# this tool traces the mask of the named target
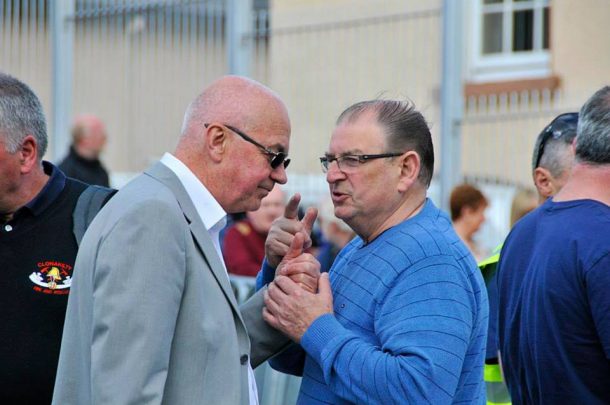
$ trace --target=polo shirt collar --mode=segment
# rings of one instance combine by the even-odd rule
[[[65,187],[66,177],[63,172],[51,163],[46,161],[42,162],[44,173],[50,176],[48,181],[39,193],[23,207],[29,210],[34,216],[38,216],[48,208],[57,198]]]

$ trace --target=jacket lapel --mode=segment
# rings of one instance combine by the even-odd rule
[[[193,203],[177,176],[167,167],[159,162],[144,172],[158,180],[171,189],[177,200],[188,222],[192,234],[211,270],[214,276],[232,307],[237,316],[243,323],[237,302],[229,281],[227,274],[210,236],[195,208]]]

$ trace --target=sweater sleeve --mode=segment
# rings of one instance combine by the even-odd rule
[[[272,282],[275,276],[275,268],[268,264],[266,257],[263,261],[261,270],[258,273],[256,277],[256,282],[255,286],[257,291]]]
[[[473,331],[475,304],[472,289],[464,272],[451,259],[438,257],[434,260],[425,260],[401,272],[385,296],[377,305],[374,324],[376,341],[368,341],[353,331],[344,327],[334,315],[327,314],[316,319],[303,336],[301,344],[306,351],[321,367],[325,381],[336,395],[355,403],[410,404],[427,403],[451,403],[456,390]]]

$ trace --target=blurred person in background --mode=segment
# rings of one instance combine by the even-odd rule
[[[481,260],[488,254],[474,241],[474,236],[485,221],[485,211],[488,206],[488,201],[481,191],[475,187],[469,184],[463,184],[455,187],[452,191],[450,197],[450,205],[451,217],[455,231],[469,249],[477,261]]]
[[[58,166],[67,176],[77,179],[88,184],[104,186],[109,188],[109,175],[99,158],[104,149],[107,139],[106,129],[102,121],[94,115],[86,114],[77,117],[72,128],[72,142],[68,154]]]
[[[334,206],[330,198],[325,198],[319,206],[318,220],[320,224],[322,240],[317,256],[321,266],[320,271],[325,272],[329,271],[339,251],[349,243],[349,241],[355,237],[354,231],[342,220],[336,217],[334,213]]]
[[[512,399],[517,404],[562,403],[610,404],[610,296],[608,292],[610,288],[610,87],[606,86],[590,97],[580,110],[574,147],[575,155],[571,173],[558,193],[516,224],[505,241],[500,257],[497,274],[499,299],[498,340],[503,369]],[[562,138],[561,132],[550,129],[545,133],[547,138]],[[547,146],[541,141],[541,149]]]
[[[537,207],[539,203],[539,195],[534,189],[528,188],[519,188],[516,192],[511,202],[510,221],[510,228],[512,228],[517,221]]]
[[[246,213],[246,218],[235,223],[228,228],[224,236],[223,253],[227,269],[230,274],[252,277],[256,277],[261,267],[265,254],[265,240],[274,220],[282,215],[286,204],[285,195],[280,186],[276,184],[273,189],[266,197],[262,199],[260,209]]]
[[[532,154],[532,178],[536,191],[526,189],[518,191],[513,198],[510,221],[511,228],[524,216],[536,208],[539,204],[559,191],[569,176],[574,160],[574,155],[572,143],[576,135],[578,120],[578,112],[572,112],[558,115],[537,136]],[[488,337],[485,370],[488,404],[505,404],[510,402],[510,395],[504,380],[499,363],[497,342],[498,314],[498,299],[497,266],[500,258],[501,244],[494,251],[490,257],[478,264],[483,274],[488,292],[490,309]]]

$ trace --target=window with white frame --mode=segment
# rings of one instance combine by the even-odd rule
[[[549,75],[549,0],[472,0],[474,4],[471,28],[472,32],[470,79],[475,82],[483,82],[544,77]]]

